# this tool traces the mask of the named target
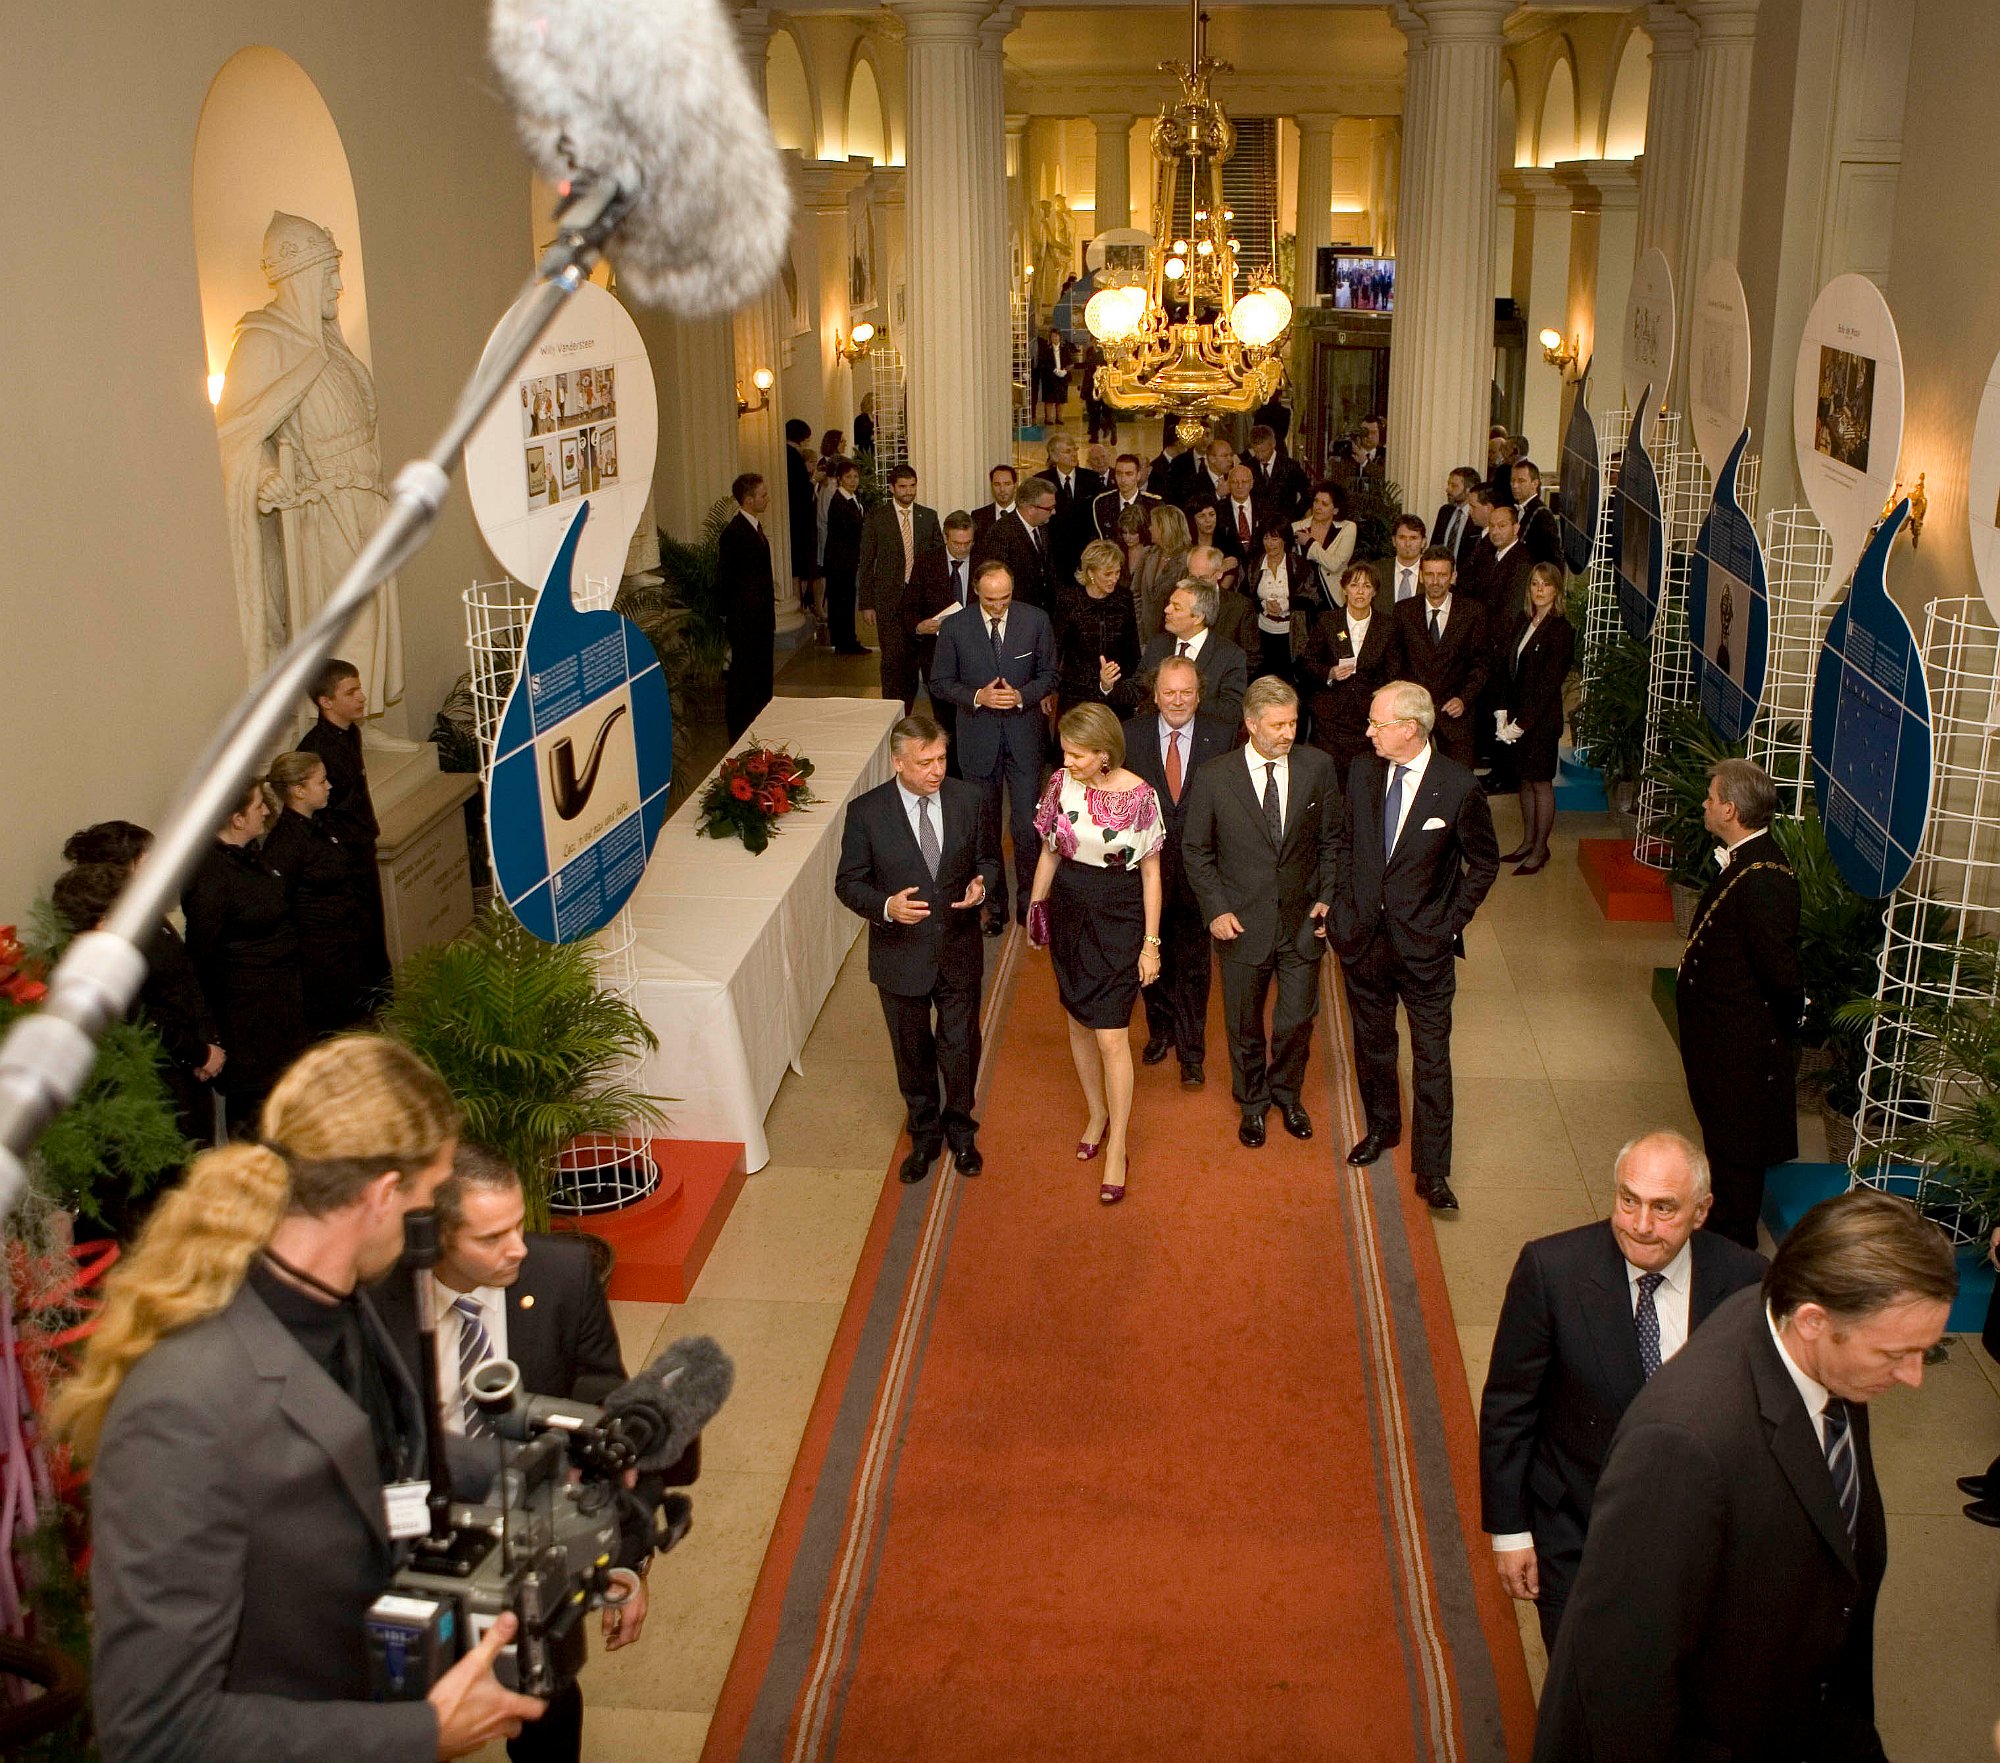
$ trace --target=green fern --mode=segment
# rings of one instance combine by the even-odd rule
[[[395,1001],[382,1019],[384,1029],[432,1062],[463,1109],[465,1134],[506,1157],[521,1174],[532,1228],[547,1228],[550,1184],[559,1152],[574,1139],[591,1134],[618,1135],[663,1124],[659,1100],[617,1080],[626,1061],[657,1046],[655,1034],[628,1004],[601,991],[588,944],[543,944],[497,904],[461,939],[417,953],[399,971]]]

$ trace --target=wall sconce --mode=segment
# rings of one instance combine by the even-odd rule
[[[208,400],[213,408],[218,406],[225,384],[225,374],[221,372],[207,374],[206,385]]]
[[[1561,334],[1551,327],[1544,327],[1538,335],[1546,363],[1565,373],[1576,363],[1580,352],[1580,340],[1575,344],[1566,343]]]
[[[763,411],[770,407],[774,375],[768,367],[758,367],[750,377],[758,395],[754,401],[744,398],[739,384],[736,390],[736,400],[739,417]]]
[[[872,323],[864,321],[855,325],[851,334],[844,338],[836,328],[836,355],[839,360],[851,364],[864,358],[870,353],[876,336],[876,330]]]
[[[1894,511],[1897,504],[1907,494],[1911,509],[1905,526],[1914,549],[1917,548],[1928,508],[1924,473],[1919,472],[1914,486],[1906,491],[1900,477],[1883,508],[1881,519],[1886,520]]]

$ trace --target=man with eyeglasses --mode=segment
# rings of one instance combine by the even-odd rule
[[[1450,1039],[1456,956],[1463,954],[1462,934],[1499,872],[1497,842],[1486,800],[1469,768],[1432,747],[1430,737],[1436,715],[1429,691],[1406,678],[1386,684],[1371,701],[1367,728],[1374,751],[1353,760],[1334,853],[1335,887],[1327,933],[1342,960],[1353,1017],[1351,1037],[1368,1130],[1348,1155],[1349,1164],[1366,1168],[1402,1139],[1395,1008],[1400,1000],[1410,1023],[1414,1120],[1412,1162],[1416,1192],[1435,1212],[1459,1209],[1450,1182],[1453,1107]]]

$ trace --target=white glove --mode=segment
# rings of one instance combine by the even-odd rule
[[[1521,726],[1503,718],[1497,732],[1497,738],[1501,743],[1510,745],[1519,740],[1525,732]]]

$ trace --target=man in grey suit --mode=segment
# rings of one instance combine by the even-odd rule
[[[914,468],[902,463],[890,473],[891,500],[870,510],[863,523],[857,577],[859,604],[864,619],[879,640],[881,689],[884,699],[901,699],[906,715],[913,706],[917,684],[917,650],[911,638],[905,603],[909,582],[922,556],[944,544],[937,511],[917,503],[918,478]]]
[[[958,708],[956,735],[961,775],[984,791],[984,848],[997,853],[1001,842],[1001,796],[1006,792],[1017,887],[1016,917],[1023,924],[1040,846],[1033,824],[1040,789],[1044,726],[1041,703],[1055,691],[1058,677],[1053,629],[1045,612],[1013,600],[1013,579],[1005,564],[990,559],[976,566],[974,588],[977,606],[946,620],[939,631],[930,688]],[[1004,870],[985,901],[987,935],[998,936],[1005,930],[1008,908]]]
[[[1170,593],[1163,615],[1165,632],[1149,641],[1142,653],[1135,689],[1166,660],[1177,658],[1192,660],[1201,679],[1202,701],[1211,713],[1233,726],[1241,719],[1244,693],[1249,683],[1247,657],[1240,646],[1212,630],[1220,590],[1210,583],[1189,576]]]
[[[392,1520],[387,1488],[426,1478],[416,1387],[360,1286],[390,1270],[402,1252],[404,1214],[430,1202],[455,1149],[450,1137],[424,1164],[376,1171],[384,1156],[290,1163],[292,1204],[225,1307],[163,1336],[124,1375],[94,1452],[92,1515],[95,1642],[93,1697],[98,1741],[107,1763],[260,1763],[280,1757],[306,1763],[458,1757],[543,1714],[544,1702],[504,1691],[493,1677],[493,1657],[515,1634],[510,1612],[420,1701],[372,1702],[365,1612],[389,1587],[409,1529]],[[217,1157],[273,1156],[248,1146]]]
[[[1334,850],[1342,803],[1330,758],[1313,746],[1297,746],[1297,692],[1273,675],[1252,682],[1242,704],[1247,745],[1208,761],[1194,776],[1182,836],[1182,859],[1221,962],[1234,1095],[1240,1109],[1239,1142],[1251,1149],[1265,1144],[1265,1115],[1274,1104],[1292,1137],[1310,1139],[1313,1127],[1301,1098],[1318,998],[1319,961],[1324,952],[1323,925],[1335,889]],[[1267,1039],[1263,1009],[1275,978],[1278,993]]]

